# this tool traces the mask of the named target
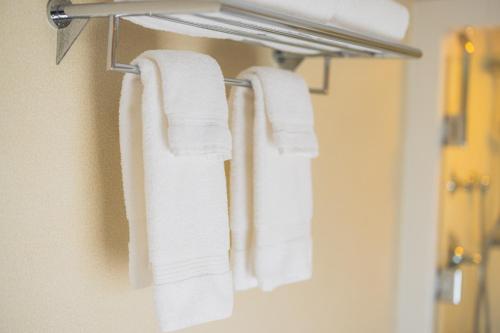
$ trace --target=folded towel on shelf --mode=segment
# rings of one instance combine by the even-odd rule
[[[253,8],[257,7],[261,10],[308,20],[316,23],[338,27],[356,32],[369,34],[377,37],[394,40],[400,40],[404,37],[409,24],[409,14],[407,8],[393,0],[315,0],[311,1],[295,0],[261,0],[229,1],[225,0],[225,4],[234,4],[245,7]],[[312,52],[298,45],[289,45],[297,42],[285,36],[272,36],[278,40],[263,41],[259,39],[255,39],[247,34],[253,30],[247,27],[238,27],[228,21],[236,19],[232,16],[222,13],[207,13],[202,16],[184,15],[169,15],[163,18],[142,16],[125,17],[125,19],[148,28],[179,33],[197,37],[205,37],[227,39],[242,41],[257,42],[280,50],[305,54]],[[237,17],[236,20],[240,23],[248,23],[244,17]],[[286,28],[275,26],[269,26],[268,28],[286,30]],[[231,33],[231,30],[240,32],[239,34]],[[130,0],[114,0],[118,1],[132,1]],[[307,45],[307,41],[301,43]],[[281,45],[279,41],[285,42]]]
[[[312,271],[312,249],[311,232],[312,206],[311,160],[318,154],[317,142],[313,126],[313,114],[308,87],[302,78],[294,73],[274,68],[254,67],[242,73],[239,78],[248,79],[252,82],[253,90],[237,87],[232,88],[230,99],[230,107],[232,116],[231,125],[234,151],[231,163],[230,195],[231,253],[231,263],[233,271],[233,280],[237,290],[252,288],[258,285],[262,290],[268,291],[284,284],[296,282],[310,278]]]
[[[405,36],[410,20],[408,9],[401,4],[393,0],[336,0],[330,2],[332,7],[330,9],[332,14],[327,22],[327,24],[344,28],[358,32],[398,41],[402,40]]]
[[[130,262],[130,279],[134,287],[143,287],[153,282],[157,313],[162,331],[170,331],[230,316],[232,312],[233,297],[232,278],[229,266],[229,234],[226,184],[224,161],[231,157],[231,139],[228,127],[227,105],[222,74],[216,62],[208,56],[190,52],[172,51],[148,51],[139,56],[133,63],[139,66],[142,75],[124,74],[120,104],[120,142],[126,212],[130,230],[129,250]]]

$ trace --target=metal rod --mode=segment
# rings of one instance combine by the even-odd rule
[[[365,56],[373,56],[373,52],[369,52],[355,48],[350,47],[334,41],[321,40],[307,35],[301,34],[299,31],[289,28],[285,31],[265,26],[261,26],[242,21],[220,17],[216,17],[202,14],[195,15],[215,22],[257,32],[258,33],[252,33],[240,30],[232,30],[225,28],[228,32],[220,30],[220,31],[240,36],[251,38],[262,41],[268,41],[274,43],[296,47],[311,51],[315,51],[327,54],[339,52],[339,48],[347,52],[363,54]],[[219,26],[210,26],[209,29],[214,30],[223,29]],[[274,37],[270,37],[269,34],[273,36],[284,37],[280,39]],[[249,17],[243,17],[247,19]]]
[[[117,52],[119,37],[119,29],[120,17],[113,15],[109,17],[108,39],[107,60],[107,70],[119,71],[119,72],[136,74],[139,75],[140,71],[139,67],[136,65],[121,64],[116,62],[117,56]],[[238,79],[228,78],[224,78],[225,84],[235,86],[245,87],[252,88],[251,81]]]
[[[463,146],[467,144],[468,110],[470,75],[471,58],[474,51],[474,45],[467,35],[465,30],[458,35],[458,39],[461,45],[462,50],[461,67],[460,89],[459,108],[458,113],[454,114],[446,114],[444,118],[444,123],[443,144],[449,146]],[[449,85],[449,73],[447,73],[447,84]],[[447,72],[449,71],[449,62],[447,62]],[[449,87],[447,87],[447,92],[449,92]]]
[[[473,45],[464,31],[459,37],[462,44],[462,61],[460,95],[460,106],[459,115],[460,119],[461,131],[461,139],[464,145],[467,141],[468,110],[469,90],[470,76],[471,56],[472,52],[468,47],[469,45]]]
[[[226,85],[237,86],[249,88],[252,88],[252,85],[250,81],[248,80],[237,79],[231,78],[224,78],[224,81]]]
[[[61,5],[54,9],[52,15],[52,20],[62,19],[81,18],[104,17],[115,15],[122,16],[128,15],[131,16],[137,16],[157,14],[191,14],[203,12],[205,13],[216,12],[220,11],[220,2],[211,0],[189,0],[185,1],[171,0],[164,0],[160,1],[129,1],[102,3],[74,4],[67,4]]]
[[[310,92],[314,94],[321,94],[325,95],[328,94],[329,88],[329,81],[331,57],[327,56],[324,57],[323,76],[323,83],[322,88],[312,88],[311,87]]]
[[[271,36],[260,33],[253,33],[246,30],[237,30],[224,26],[190,21],[176,17],[159,15],[150,15],[153,17],[159,19],[203,29],[208,30],[215,31],[244,38],[243,42],[253,42],[263,45],[262,41],[267,42],[290,46],[319,53],[327,53],[334,52],[330,49],[317,47],[316,45],[310,45],[302,43],[298,43],[295,41],[279,39]],[[198,15],[196,16],[219,23],[223,23],[227,25],[231,25],[228,21],[218,17],[214,17]],[[243,23],[236,24],[231,24],[238,27],[246,28]],[[258,31],[260,29],[253,29]],[[339,52],[338,48],[336,52]]]
[[[280,44],[298,47],[308,50],[316,51],[328,54],[337,52],[342,49],[344,53],[372,57],[377,54],[358,47],[353,47],[331,39],[326,39],[319,36],[314,36],[314,34],[305,34],[299,30],[290,26],[288,27],[282,26],[278,23],[273,23],[272,27],[269,26],[269,22],[262,21],[263,25],[259,25],[247,22],[250,21],[258,21],[255,17],[238,13],[231,12],[232,16],[238,18],[239,20],[225,18],[218,16],[216,17],[203,14],[197,14],[196,16],[211,20],[215,22],[257,32],[253,34],[239,30],[230,33],[240,36],[248,37]],[[221,26],[213,26],[212,30],[216,30]],[[269,37],[269,35],[283,37],[280,39],[273,37]]]
[[[349,45],[367,49],[373,49],[382,52],[387,52],[402,56],[420,58],[422,54],[421,50],[393,42],[356,33],[336,27],[306,21],[296,17],[285,15],[270,11],[247,4],[231,1],[223,1],[221,7],[221,12],[244,17],[251,17],[252,21],[260,21],[269,24],[279,24],[284,27],[300,30],[304,33],[313,35]]]

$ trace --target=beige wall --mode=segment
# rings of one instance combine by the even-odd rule
[[[45,19],[45,0],[19,0],[0,2],[0,63],[2,67],[0,84],[0,332],[157,332],[150,289],[134,291],[129,288],[127,274],[127,229],[122,196],[119,157],[117,113],[121,74],[104,72],[106,20],[91,22],[61,65],[54,65],[56,35]],[[314,232],[315,240],[314,277],[311,281],[282,288],[268,294],[257,291],[237,293],[233,318],[187,330],[192,333],[301,332],[384,333],[393,332],[398,192],[402,61],[338,60],[333,63],[331,92],[329,96],[314,96],[318,133],[321,144],[321,156],[314,163],[315,209]],[[225,41],[205,41],[151,32],[126,24],[123,33],[122,58],[127,61],[146,49],[165,47],[194,49],[215,55],[228,77],[251,65],[271,63],[268,51]],[[320,64],[309,60],[300,70],[311,83],[320,83]]]

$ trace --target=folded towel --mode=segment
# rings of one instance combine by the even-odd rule
[[[295,0],[262,0],[228,1],[222,1],[228,4],[234,3],[252,8],[256,6],[261,9],[303,19],[322,24],[329,25],[362,33],[366,33],[383,38],[395,40],[400,40],[404,37],[409,24],[409,14],[407,8],[393,0],[315,0],[311,1]],[[303,48],[268,41],[264,42],[243,36],[225,32],[227,29],[247,32],[251,30],[211,20],[210,17],[226,19],[231,18],[223,13],[206,14],[204,17],[188,15],[170,15],[165,19],[143,16],[124,17],[130,21],[148,28],[175,32],[192,36],[228,39],[239,41],[259,42],[271,47],[285,51],[300,53],[311,53]],[[285,42],[294,41],[286,37],[276,37]],[[199,25],[212,26],[216,29],[199,28]],[[247,22],[242,18],[237,18],[242,22]],[[132,1],[130,0],[114,0],[118,1]]]
[[[130,228],[130,278],[134,287],[144,287],[153,279],[157,313],[162,331],[170,331],[209,321],[229,317],[232,311],[232,279],[228,260],[229,239],[226,184],[223,160],[230,158],[231,142],[227,124],[227,106],[222,74],[216,62],[210,57],[190,52],[170,51],[147,51],[133,61],[140,67],[141,75],[125,74],[120,103],[120,141],[126,210]]]
[[[407,8],[401,4],[393,0],[337,0],[335,1],[330,1],[331,5],[331,16],[327,23],[328,24],[345,28],[357,32],[376,35],[380,37],[398,41],[404,39],[409,23],[409,13]]]
[[[311,256],[312,252],[311,231],[312,208],[311,159],[318,154],[316,137],[313,128],[313,113],[308,88],[302,78],[291,72],[272,68],[254,67],[243,73],[238,77],[251,80],[254,90],[237,87],[232,88],[230,102],[232,117],[231,125],[234,151],[231,163],[231,180],[230,184],[231,262],[236,290],[247,289],[258,285],[262,290],[269,291],[278,286],[307,279],[311,276],[312,268]]]

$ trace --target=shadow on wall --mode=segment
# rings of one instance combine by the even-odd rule
[[[89,83],[93,92],[93,100],[88,102],[90,110],[93,114],[95,149],[97,153],[97,182],[95,186],[100,206],[100,221],[96,221],[100,229],[96,243],[100,249],[99,253],[105,253],[108,270],[125,270],[128,262],[128,227],[125,214],[122,186],[120,160],[118,117],[118,113],[122,74],[105,70],[106,62],[106,47],[107,25],[106,20],[96,20],[89,24],[87,33],[93,34],[88,46],[91,50],[88,63],[91,73]],[[242,70],[257,63],[259,50],[254,47],[229,41],[185,37],[174,34],[149,30],[127,22],[122,22],[120,31],[121,39],[119,50],[119,56],[120,62],[127,63],[146,50],[166,48],[191,50],[209,54],[218,60],[224,74],[228,77],[234,77]]]

